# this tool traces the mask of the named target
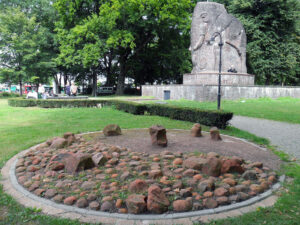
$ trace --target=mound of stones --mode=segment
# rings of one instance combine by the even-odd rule
[[[31,150],[18,160],[15,171],[19,183],[30,191],[37,195],[63,204],[108,212],[131,213],[136,214],[147,213],[161,214],[167,212],[181,212],[204,209],[209,209],[246,200],[268,189],[277,179],[276,173],[267,168],[260,162],[250,162],[237,157],[225,157],[213,152],[206,154],[199,152],[187,153],[163,151],[159,154],[153,154],[134,152],[129,149],[117,146],[104,144],[99,141],[70,133],[66,133],[62,136],[50,140]],[[195,127],[193,135],[200,136],[199,127]]]

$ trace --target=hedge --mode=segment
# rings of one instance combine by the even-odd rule
[[[168,117],[172,119],[187,121],[198,123],[209,126],[215,126],[219,128],[224,129],[228,125],[228,121],[232,119],[233,115],[233,113],[229,112],[219,111],[207,110],[203,110],[195,108],[191,108],[174,106],[164,105],[150,104],[148,105],[147,106],[147,110],[150,115],[156,115],[161,116]]]
[[[1,92],[0,95],[0,99],[5,98],[15,98],[21,96],[19,94],[6,92]]]
[[[8,105],[16,107],[31,107],[36,106],[44,108],[51,108],[74,107],[98,107],[100,103],[103,106],[107,105],[109,106],[113,106],[117,109],[125,112],[137,115],[143,115],[147,112],[148,114],[153,115],[168,117],[172,119],[180,120],[198,123],[209,126],[215,126],[222,129],[226,128],[228,121],[232,119],[233,113],[221,111],[203,110],[195,108],[191,108],[174,106],[165,105],[149,104],[141,104],[132,102],[116,100],[90,100],[86,99],[80,100],[41,100],[29,99],[16,98],[12,99],[8,99]]]
[[[99,105],[104,106],[112,105],[116,107],[116,109],[137,115],[143,115],[146,110],[146,109],[145,105],[132,102],[128,102],[115,100],[95,100],[81,99],[75,100],[77,99],[66,100],[62,99],[54,100],[53,99],[45,100],[28,99],[20,98],[18,99],[16,98],[12,99],[9,99],[8,102],[9,105],[15,107],[32,107],[37,106],[43,108],[61,108],[66,107],[70,108],[75,107],[99,107]]]

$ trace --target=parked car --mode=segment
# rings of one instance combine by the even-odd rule
[[[98,87],[97,92],[97,93],[101,95],[102,94],[114,94],[115,92],[114,87]]]

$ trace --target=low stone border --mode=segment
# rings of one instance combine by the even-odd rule
[[[15,167],[19,157],[21,157],[29,151],[39,146],[39,144],[29,149],[21,152],[10,159],[2,169],[2,178],[1,182],[3,185],[4,191],[12,196],[21,204],[27,207],[38,208],[42,210],[42,212],[48,215],[72,219],[78,219],[79,221],[91,223],[118,224],[126,225],[127,224],[192,224],[196,222],[206,222],[210,220],[220,219],[230,217],[239,216],[245,213],[253,211],[260,207],[266,207],[273,206],[277,199],[277,196],[273,195],[273,192],[281,187],[281,183],[285,181],[285,175],[283,175],[279,178],[279,182],[273,185],[271,189],[265,192],[245,201],[213,209],[209,209],[182,213],[174,213],[158,215],[139,215],[127,214],[111,213],[82,209],[76,207],[63,205],[37,196],[28,191],[19,184],[15,175]],[[235,138],[244,141],[244,139]]]

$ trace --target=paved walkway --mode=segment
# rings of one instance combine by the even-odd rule
[[[279,150],[281,150],[287,153],[291,156],[300,159],[300,124],[292,124],[281,122],[263,119],[253,118],[241,116],[235,116],[230,122],[233,126],[243,130],[247,131],[256,135],[262,137],[266,138],[270,140],[271,144],[277,146]]]

